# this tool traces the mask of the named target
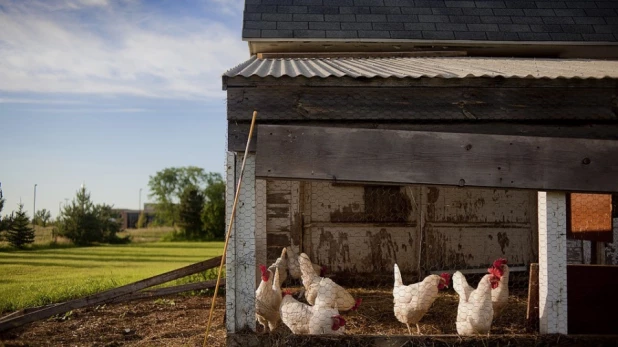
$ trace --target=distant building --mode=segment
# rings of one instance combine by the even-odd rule
[[[137,228],[137,223],[141,212],[145,213],[146,217],[146,226],[153,222],[155,218],[155,204],[151,203],[145,203],[143,211],[131,209],[114,209],[114,211],[120,214],[121,218],[121,230],[129,229],[133,229]]]

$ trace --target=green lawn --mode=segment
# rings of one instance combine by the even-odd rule
[[[222,254],[223,242],[155,242],[153,243],[136,243],[125,245],[112,245],[89,247],[54,248],[23,251],[0,251],[0,312],[12,311],[21,308],[38,306],[79,297],[126,284],[217,256]],[[179,282],[187,282],[180,278]],[[195,276],[197,281],[200,276]]]

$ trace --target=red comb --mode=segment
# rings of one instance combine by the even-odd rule
[[[447,286],[449,282],[450,284],[451,275],[448,273],[443,273],[439,276],[441,277],[447,282]]]
[[[507,259],[503,258],[500,258],[495,261],[494,260],[493,266],[496,267],[501,267],[503,265],[507,264]]]

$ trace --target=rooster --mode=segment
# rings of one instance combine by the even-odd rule
[[[298,255],[296,254],[291,246],[286,247],[287,259],[288,268],[290,273],[290,276],[295,279],[300,279],[302,275]],[[326,267],[311,263],[315,273],[319,273],[323,277],[326,271]]]
[[[279,286],[282,286],[286,279],[287,279],[288,261],[286,248],[283,248],[280,257],[276,259],[275,263],[274,263],[267,269],[273,273],[275,272],[275,268],[279,270]]]
[[[267,326],[272,331],[277,327],[280,319],[280,312],[279,310],[282,299],[281,294],[281,289],[279,285],[279,269],[277,268],[274,273],[274,280],[270,270],[267,269],[265,265],[260,265],[260,269],[262,274],[262,280],[256,291],[255,309],[257,321],[264,327],[264,331],[267,331]]]
[[[499,282],[497,286],[491,292],[492,302],[494,313],[494,319],[500,315],[504,309],[508,302],[509,291],[508,287],[509,277],[509,268],[507,264],[507,260],[503,258],[499,258],[494,262],[492,267],[488,269],[488,272],[498,278],[499,278]]]
[[[305,295],[307,302],[311,305],[320,305],[338,309],[342,311],[355,310],[360,306],[361,299],[355,300],[344,288],[337,284],[329,278],[322,277],[317,275],[308,256],[302,252],[299,257],[299,262],[302,275],[301,276],[302,281],[305,291]]]
[[[458,271],[453,276],[453,287],[459,296],[459,302],[456,323],[457,331],[459,335],[488,334],[491,328],[493,318],[492,295],[491,293],[492,289],[498,286],[499,279],[492,274],[485,275],[480,281],[476,290],[469,286],[464,275]]]
[[[430,275],[426,277],[420,282],[408,285],[404,285],[398,265],[394,264],[394,275],[395,279],[393,292],[394,302],[394,313],[396,318],[402,323],[407,325],[409,333],[412,334],[410,324],[415,324],[417,328],[417,333],[420,334],[420,327],[418,323],[424,316],[438,296],[438,291],[448,286],[450,280],[450,276],[447,272],[440,275]]]
[[[283,323],[295,334],[343,334],[345,329],[345,319],[341,316],[336,308],[320,306],[310,306],[300,302],[293,298],[289,291],[285,291],[281,304],[280,313]]]

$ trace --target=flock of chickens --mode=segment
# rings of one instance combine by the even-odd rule
[[[339,313],[358,309],[362,299],[356,299],[342,287],[329,278],[324,277],[325,268],[312,263],[305,253],[295,254],[291,246],[283,249],[280,257],[268,268],[263,265],[259,265],[262,275],[260,284],[256,291],[256,318],[266,331],[276,329],[281,320],[294,334],[344,334],[346,321]],[[480,281],[476,289],[469,285],[464,275],[458,271],[452,275],[453,288],[460,295],[456,322],[457,333],[461,335],[486,334],[490,332],[493,319],[500,315],[507,303],[509,293],[508,289],[509,271],[506,259],[501,258],[495,261],[486,274]],[[406,325],[412,335],[410,325],[416,325],[418,334],[421,334],[419,322],[430,308],[438,296],[439,290],[448,287],[451,277],[448,273],[427,276],[420,282],[408,285],[403,284],[399,267],[394,264],[394,315],[398,320]],[[295,299],[287,289],[282,291],[281,286],[287,278],[288,274],[293,278],[302,280],[303,288],[300,295],[304,295],[308,305]]]

